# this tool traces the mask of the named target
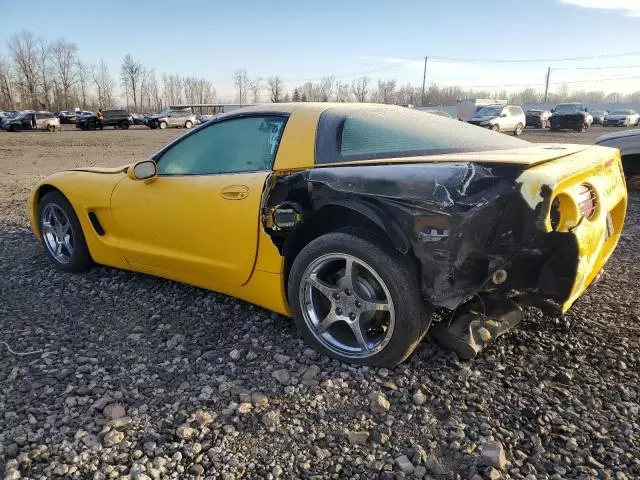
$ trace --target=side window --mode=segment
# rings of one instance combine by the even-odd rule
[[[276,116],[257,116],[230,119],[211,125],[188,136],[165,152],[157,161],[159,175],[200,175],[271,170],[287,118]]]
[[[521,110],[517,107],[511,107],[510,110],[512,112],[510,112],[512,116],[517,116],[521,114]]]

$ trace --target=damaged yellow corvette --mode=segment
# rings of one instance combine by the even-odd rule
[[[313,348],[342,361],[370,365],[395,365],[408,357],[429,329],[438,342],[454,349],[463,358],[472,358],[500,334],[519,323],[528,305],[561,315],[596,279],[618,242],[626,211],[626,191],[618,150],[603,147],[579,145],[538,145],[442,117],[400,107],[374,104],[268,104],[239,110],[204,123],[145,160],[118,168],[87,168],[61,172],[39,182],[29,198],[31,226],[55,266],[64,271],[81,271],[96,263],[156,275],[228,294],[295,318],[300,333]],[[430,325],[436,308],[442,321]]]

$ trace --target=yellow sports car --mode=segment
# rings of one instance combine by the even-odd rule
[[[185,134],[146,160],[117,168],[84,168],[57,173],[39,182],[29,197],[31,225],[54,265],[63,271],[80,272],[95,263],[152,274],[228,294],[293,317],[302,336],[315,349],[345,362],[392,366],[407,358],[429,329],[434,309],[442,320],[431,328],[434,339],[466,358],[473,357],[490,342],[523,319],[523,306],[537,306],[555,314],[565,312],[596,278],[618,242],[626,211],[626,192],[618,150],[584,145],[537,145],[457,121],[402,107],[368,104],[301,103],[252,106],[216,118]]]

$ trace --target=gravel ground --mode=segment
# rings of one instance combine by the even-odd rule
[[[302,344],[288,319],[226,296],[148,276],[98,266],[82,276],[54,271],[26,226],[25,205],[27,191],[38,177],[71,165],[101,163],[116,165],[143,158],[181,132],[130,131],[0,135],[0,342],[0,355],[0,471],[6,479],[29,478],[228,478],[434,478],[489,479],[510,478],[640,478],[640,348],[637,341],[640,330],[640,268],[635,260],[640,246],[640,201],[631,199],[624,236],[600,283],[578,301],[566,318],[555,320],[531,311],[520,327],[501,338],[473,362],[459,362],[453,354],[424,342],[408,362],[392,370],[350,367],[317,355]]]

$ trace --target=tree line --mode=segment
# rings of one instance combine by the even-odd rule
[[[163,75],[159,80],[154,69],[150,69],[128,54],[124,56],[118,78],[113,76],[106,62],[101,58],[97,64],[87,63],[80,58],[75,44],[65,39],[59,39],[53,42],[37,37],[31,31],[22,31],[11,36],[6,43],[8,55],[0,58],[0,109],[18,109],[69,110],[77,107],[84,110],[120,106],[124,104],[133,111],[140,112],[156,111],[169,104],[190,103],[215,103],[216,92],[211,82],[206,79],[173,74]]]
[[[95,65],[82,60],[75,44],[65,39],[59,39],[52,42],[39,38],[29,31],[21,31],[11,36],[6,43],[7,56],[0,56],[0,109],[25,109],[66,110],[75,108],[92,109],[125,106],[135,112],[157,111],[169,105],[181,104],[216,103],[216,90],[210,80],[174,74],[157,75],[155,70],[144,66],[141,61],[128,54],[123,57],[119,72],[114,76],[102,58]],[[278,75],[267,77],[249,76],[245,68],[233,71],[232,79],[235,92],[233,101],[243,104],[249,103],[299,101],[374,102],[393,104],[437,106],[452,105],[462,98],[489,98],[504,99],[513,104],[528,104],[543,103],[544,95],[532,87],[516,92],[483,90],[433,84],[424,89],[409,84],[399,85],[395,79],[373,79],[364,75],[348,82],[331,75],[296,85],[289,85]],[[579,101],[590,104],[599,103],[640,102],[640,91],[626,95],[601,91],[572,90],[565,83],[549,93],[547,102],[553,104],[568,101]]]

